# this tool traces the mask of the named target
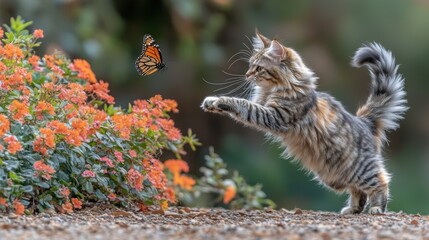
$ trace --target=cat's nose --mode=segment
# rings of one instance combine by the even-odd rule
[[[245,75],[247,79],[251,77],[250,76],[252,75],[252,72],[251,71],[247,71]]]

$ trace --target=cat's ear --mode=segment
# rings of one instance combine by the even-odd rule
[[[288,52],[286,48],[279,43],[278,41],[274,40],[272,40],[270,45],[267,51],[267,54],[273,58],[277,60],[282,61],[287,59]]]
[[[256,29],[255,28],[255,34],[257,36],[253,38],[253,47],[255,51],[259,51],[263,49],[268,47],[270,44],[271,40],[259,33],[260,32]]]

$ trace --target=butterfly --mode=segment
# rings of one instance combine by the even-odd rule
[[[161,51],[158,44],[157,44],[152,36],[146,33],[143,38],[143,47],[141,55],[136,59],[135,65],[137,70],[140,75],[145,76],[152,74],[166,67],[166,66],[163,62],[162,58]]]

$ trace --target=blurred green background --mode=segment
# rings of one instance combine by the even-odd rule
[[[207,84],[202,80],[221,83],[229,77],[223,70],[236,74],[244,74],[248,65],[244,61],[236,63],[229,69],[228,58],[250,44],[248,38],[253,36],[255,28],[268,37],[274,37],[301,53],[305,61],[319,76],[319,90],[335,95],[352,113],[365,101],[368,93],[369,77],[365,70],[352,68],[349,63],[356,49],[366,42],[377,41],[392,51],[401,65],[400,71],[405,76],[410,108],[399,130],[389,134],[390,144],[385,148],[386,164],[392,174],[390,210],[414,213],[429,214],[429,94],[429,0],[363,0],[359,1],[345,0],[258,1],[253,0],[95,0],[0,0],[0,23],[9,23],[10,17],[20,15],[26,20],[34,20],[33,28],[42,28],[46,32],[42,47],[38,51],[39,55],[59,49],[65,52],[72,58],[84,58],[90,62],[98,78],[109,82],[112,94],[116,99],[116,103],[123,106],[136,99],[150,97],[157,94],[178,100],[180,112],[172,117],[183,133],[192,128],[204,145],[195,152],[190,152],[186,157],[196,175],[209,146],[213,146],[231,169],[236,169],[251,183],[262,183],[265,191],[280,207],[338,211],[346,198],[329,191],[319,185],[297,165],[280,157],[281,150],[276,144],[268,143],[262,134],[241,126],[228,118],[202,112],[199,106],[204,97],[220,87]],[[141,51],[141,41],[145,33],[151,34],[161,47],[168,68],[165,72],[146,77],[138,76],[133,63]]]

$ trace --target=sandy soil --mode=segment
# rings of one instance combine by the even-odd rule
[[[219,209],[206,209],[172,208],[163,213],[159,212],[145,213],[121,210],[113,207],[92,207],[69,215],[61,214],[41,214],[34,216],[17,216],[13,214],[5,216],[0,216],[0,239],[104,239],[242,239],[321,239],[325,240],[336,239],[429,239],[429,216],[413,215],[401,213],[390,213],[373,216],[367,214],[342,216],[336,213],[298,210],[240,210],[234,211]]]

